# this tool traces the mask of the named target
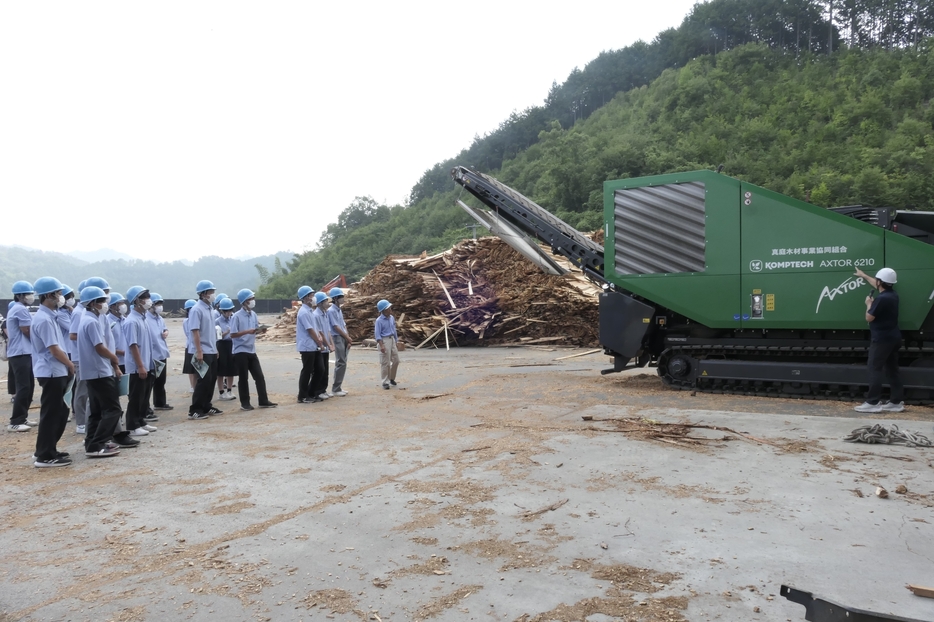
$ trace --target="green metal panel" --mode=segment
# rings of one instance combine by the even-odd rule
[[[738,267],[740,256],[739,181],[710,171],[691,172],[604,182],[605,208],[605,277],[619,288],[633,292],[710,327],[719,328],[739,327],[737,321],[741,313],[740,281]],[[706,269],[702,272],[669,274],[618,274],[615,270],[615,194],[617,190],[684,183],[701,181],[705,188]]]
[[[868,284],[854,276],[856,266],[871,274],[884,264],[884,229],[748,184],[742,183],[742,263],[744,307],[742,324],[746,328],[820,328],[866,329],[864,299],[870,290]],[[765,308],[761,320],[753,317],[749,301],[755,290],[774,297],[774,309]]]
[[[934,303],[934,246],[886,230],[885,235],[885,266],[894,269],[898,276],[898,282],[895,287],[900,299],[899,319],[902,330],[917,330],[929,314]],[[866,270],[871,276],[875,273]]]

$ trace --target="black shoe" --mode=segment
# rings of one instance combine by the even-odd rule
[[[384,384],[382,385],[383,389],[388,390],[390,389],[390,385],[386,384]]]
[[[259,406],[261,408],[274,408],[279,404],[275,403],[269,402],[267,403],[260,403]]]
[[[318,397],[311,397],[313,398],[308,398],[307,402],[314,403],[319,403],[324,401],[324,400]]]
[[[312,403],[312,399],[310,398],[297,398],[297,403],[301,404],[306,403]]]
[[[147,416],[149,415],[153,415],[153,409],[151,408],[147,408]]]
[[[390,385],[395,386],[397,386],[397,384],[395,380],[390,380]]]
[[[206,415],[219,415],[224,413],[220,410],[214,407],[212,407],[207,411]]]
[[[59,467],[64,467],[72,464],[72,460],[69,458],[56,457],[48,460],[36,460],[33,465],[38,468]]]
[[[205,420],[210,418],[208,414],[197,412],[189,413],[188,418],[190,420]]]
[[[121,448],[126,448],[126,449],[139,447],[140,441],[133,438],[127,433],[123,433],[123,434],[113,437],[113,442]]]
[[[57,452],[57,457],[60,458],[69,458],[70,456],[71,455],[67,452]]]
[[[159,406],[153,406],[154,410],[173,410],[174,407],[170,405],[166,404],[167,405]]]
[[[241,405],[240,410],[243,411],[250,411],[254,410],[254,407],[248,404],[246,405]]]
[[[144,421],[158,421],[159,417],[153,413],[148,414],[144,416]]]

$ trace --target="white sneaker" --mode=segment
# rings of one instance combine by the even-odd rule
[[[33,420],[27,420],[24,424],[30,427],[36,427],[40,424],[37,421]]]
[[[76,434],[85,434],[86,432],[86,426],[82,425],[76,425]]]
[[[188,392],[190,393],[194,393],[194,389],[193,387],[189,387]]]
[[[145,436],[149,434],[149,433],[145,428],[141,427],[136,429],[135,429],[130,432],[130,436]]]
[[[148,424],[141,427],[148,432],[154,432],[158,430],[158,428],[154,426]]]
[[[342,390],[335,392],[331,395],[339,397],[347,396],[349,394],[345,391]]]
[[[325,400],[330,398],[332,396],[327,393],[323,393],[316,396],[320,399]]]
[[[881,404],[872,404],[866,402],[854,408],[855,412],[865,413],[878,413],[883,411],[883,408]]]
[[[236,396],[233,396],[231,391],[227,390],[229,391],[223,392],[221,393],[219,399],[226,401],[234,400]]]
[[[12,424],[7,426],[7,431],[12,432],[25,432],[31,430],[29,426],[25,424],[21,424],[13,425]]]
[[[881,405],[881,410],[885,412],[902,412],[906,409],[903,402],[892,403],[894,402],[886,402]]]

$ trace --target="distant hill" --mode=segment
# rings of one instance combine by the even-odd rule
[[[130,255],[110,249],[99,249],[92,251],[81,251],[75,250],[67,252],[66,254],[80,259],[86,262],[91,263],[102,261],[121,259],[131,261],[137,259]]]
[[[241,288],[258,289],[262,281],[259,270],[255,266],[259,264],[267,276],[281,269],[281,265],[294,257],[292,253],[281,253],[242,260],[214,257],[203,257],[191,264],[180,262],[158,263],[140,260],[112,259],[102,261],[88,262],[72,256],[11,246],[0,246],[0,298],[10,297],[12,283],[18,280],[34,281],[41,276],[53,276],[74,288],[83,280],[91,276],[100,276],[108,280],[114,290],[123,291],[134,285],[143,285],[167,298],[187,298],[193,296],[195,283],[203,279],[212,280],[222,292],[232,296]]]

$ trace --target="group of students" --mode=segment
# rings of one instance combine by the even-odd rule
[[[6,325],[9,392],[14,396],[8,432],[25,432],[38,427],[34,465],[41,468],[67,466],[73,462],[68,453],[57,449],[73,409],[77,434],[84,434],[85,455],[91,459],[118,456],[120,450],[140,446],[138,438],[157,431],[153,423],[159,419],[156,410],[171,410],[165,391],[166,369],[169,354],[166,325],[162,317],[162,297],[141,286],[131,287],[125,295],[112,291],[105,279],[96,276],[81,282],[77,292],[53,277],[42,277],[33,284],[22,280],[13,285],[14,298],[9,307]],[[213,310],[214,286],[203,280],[198,286],[199,301],[192,301],[187,324],[186,364],[198,377],[188,418],[197,419],[222,412],[212,406],[215,361],[210,357],[220,337],[214,327],[225,319],[223,335],[231,340],[230,357],[240,376],[241,409],[251,410],[248,383],[248,375],[256,382],[260,408],[277,406],[267,398],[263,373],[255,352],[255,334],[261,330],[254,311],[255,295],[246,288],[237,293],[241,309],[232,314],[232,300]],[[39,421],[27,418],[37,382],[41,388]],[[120,394],[128,395],[125,412],[120,403]],[[39,303],[34,317],[30,312],[30,306]]]

